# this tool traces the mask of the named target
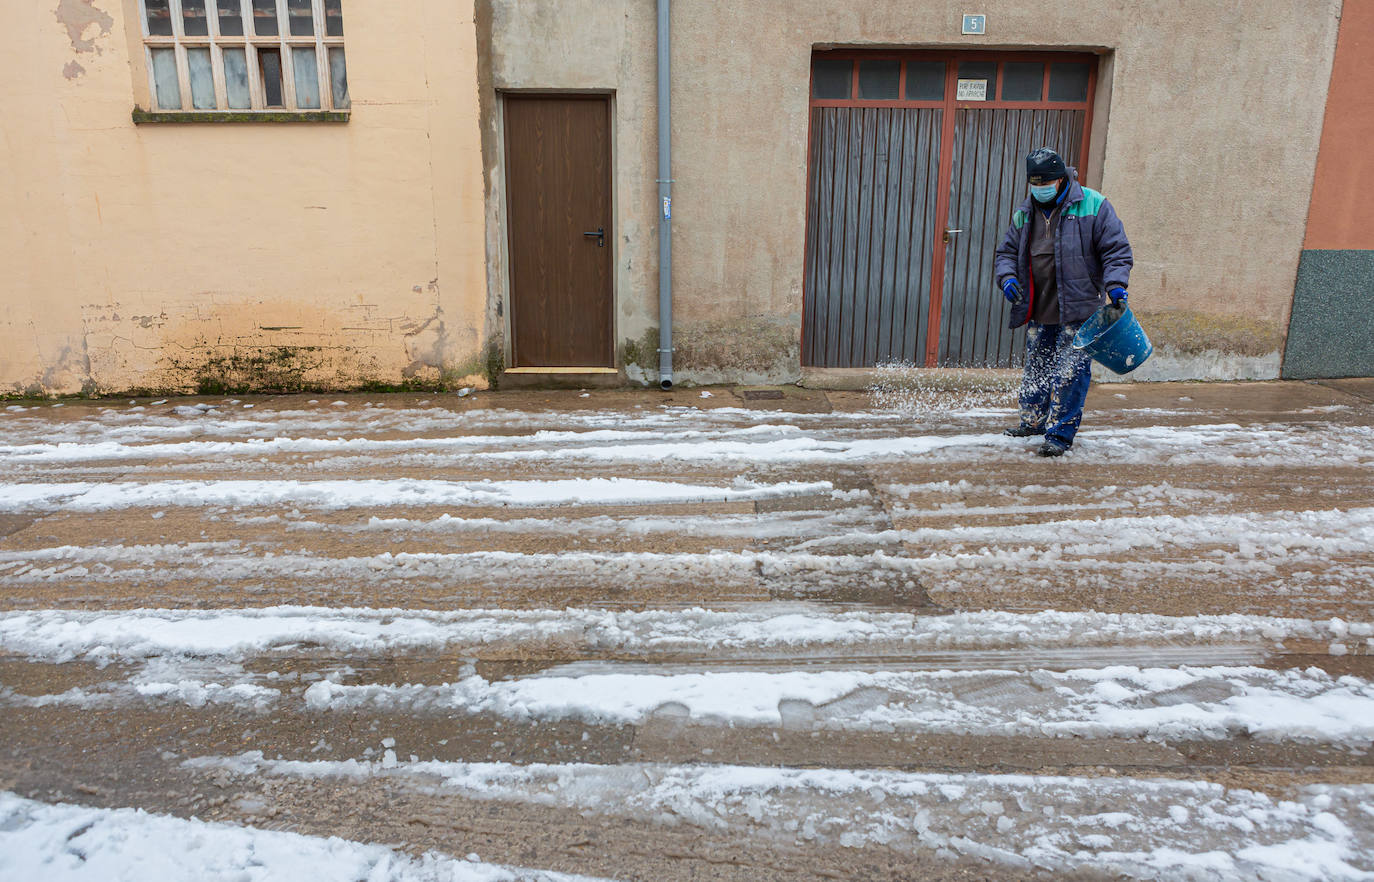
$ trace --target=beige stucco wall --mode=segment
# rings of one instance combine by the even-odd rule
[[[298,385],[344,388],[365,383],[439,382],[479,372],[488,331],[475,36],[470,1],[417,0],[404,6],[350,0],[343,5],[353,118],[338,124],[132,124],[131,111],[148,93],[134,0],[43,0],[0,4],[0,29],[10,36],[0,66],[0,122],[4,127],[0,220],[0,392],[188,390],[208,381],[267,388]]]
[[[814,46],[1084,49],[1104,56],[1088,182],[1103,189],[1122,215],[1136,254],[1132,303],[1156,331],[1155,376],[1275,376],[1299,259],[1341,2],[1261,0],[1240,7],[1203,0],[1158,4],[1072,0],[1051,4],[988,0],[975,8],[948,0],[785,0],[727,3],[680,0],[673,4],[675,327],[680,380],[791,379],[798,375],[804,257],[809,63]],[[501,263],[499,112],[495,89],[613,89],[617,95],[618,340],[631,340],[657,325],[654,122],[654,0],[479,0],[479,29],[487,33],[484,133],[488,177],[492,298],[505,296]],[[968,10],[987,14],[987,36],[960,36],[961,15]]]
[[[656,11],[653,2],[620,3],[598,0],[476,0],[485,105],[482,129],[487,184],[488,256],[490,296],[505,332],[509,333],[509,283],[507,273],[508,231],[504,223],[504,128],[500,95],[514,90],[613,93],[613,187],[615,264],[613,275],[617,302],[615,340],[642,336],[646,329],[657,326],[656,101]]]

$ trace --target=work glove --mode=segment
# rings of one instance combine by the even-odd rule
[[[1014,277],[1007,277],[1002,283],[1001,287],[1005,298],[1008,302],[1014,304],[1025,298],[1025,292],[1018,280]]]
[[[1108,297],[1114,307],[1124,308],[1127,304],[1128,292],[1123,288],[1118,286],[1108,290]]]

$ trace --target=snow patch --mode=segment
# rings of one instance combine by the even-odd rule
[[[96,511],[153,506],[256,506],[289,504],[322,509],[398,506],[465,506],[636,505],[741,501],[831,492],[831,482],[794,482],[764,485],[741,480],[730,486],[712,486],[613,477],[540,481],[500,481],[456,482],[408,479],[319,481],[178,481],[34,484],[0,483],[0,511],[54,510]]]
[[[232,757],[203,757],[184,762],[189,769],[310,779],[335,778],[359,782],[384,777],[392,787],[440,788],[466,798],[554,806],[592,815],[734,833],[791,844],[886,849],[897,853],[986,859],[1003,866],[1115,876],[1183,878],[1329,880],[1366,879],[1374,834],[1367,825],[1345,823],[1366,809],[1374,793],[1370,786],[1305,788],[1296,799],[1276,801],[1264,794],[1205,782],[1112,777],[900,773],[882,770],[798,769],[733,766],[534,764],[419,762],[387,767],[380,763],[266,761],[259,752]]]
[[[160,882],[203,882],[210,879],[249,882],[306,878],[318,882],[528,882],[595,882],[585,877],[477,863],[430,852],[417,859],[380,845],[175,818],[134,809],[94,809],[64,804],[48,805],[0,791],[0,879],[54,882],[107,882],[111,880],[156,880]]]

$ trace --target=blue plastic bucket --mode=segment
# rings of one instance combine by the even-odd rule
[[[1101,308],[1084,322],[1073,338],[1073,346],[1088,353],[1092,358],[1117,374],[1129,373],[1146,361],[1152,353],[1154,348],[1128,306],[1113,320],[1114,309],[1108,305]]]

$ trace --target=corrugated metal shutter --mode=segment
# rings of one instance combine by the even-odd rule
[[[1024,333],[1006,330],[1007,307],[994,286],[992,256],[1014,208],[1026,195],[1023,157],[1037,146],[1052,146],[1075,166],[1086,155],[1096,79],[1095,58],[1081,53],[837,50],[817,51],[813,57],[802,363],[811,367],[866,367],[896,361],[932,366],[1011,367],[1024,360]]]
[[[1079,165],[1086,111],[1080,110],[962,108],[956,109],[949,227],[964,231],[951,239],[945,269],[940,326],[939,366],[988,367],[1018,366],[1024,362],[1024,329],[1008,331],[1006,306],[993,277],[992,255],[1008,225],[1013,210],[1026,196],[1024,157],[1035,148],[1048,145],[1059,151],[1069,165]]]
[[[859,367],[894,361],[923,363],[936,238],[933,232],[939,183],[939,155],[943,110],[927,108],[890,108],[818,107],[813,109],[807,244],[804,364],[828,367]]]

